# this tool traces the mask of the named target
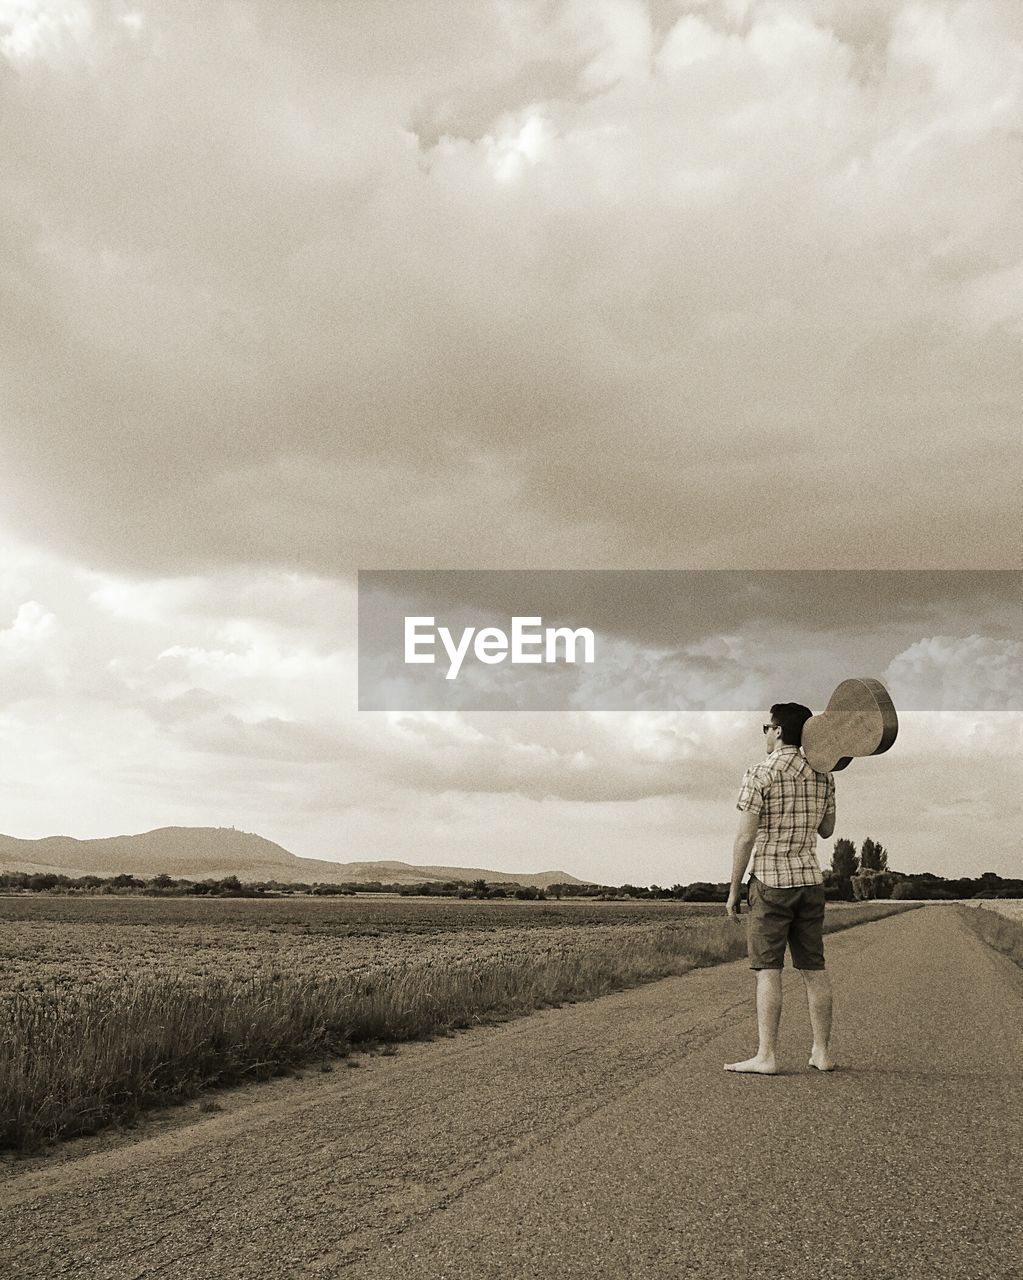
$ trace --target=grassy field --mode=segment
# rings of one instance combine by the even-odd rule
[[[142,1109],[184,1099],[204,1088],[278,1074],[296,1065],[362,1045],[423,1037],[569,1000],[584,999],[703,965],[737,958],[745,952],[745,929],[724,918],[723,907],[661,901],[620,903],[438,900],[405,898],[197,899],[25,895],[0,898],[0,1148],[29,1151],[48,1141],[133,1121]],[[829,906],[826,927],[831,931],[908,908],[899,903]]]

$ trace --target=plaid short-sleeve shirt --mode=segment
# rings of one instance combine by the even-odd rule
[[[816,854],[817,828],[826,815],[835,812],[835,792],[833,774],[816,772],[809,764],[798,747],[783,744],[760,763],[746,770],[736,806],[741,811],[753,811],[760,815],[752,859],[751,873],[765,884],[781,888],[824,883]]]

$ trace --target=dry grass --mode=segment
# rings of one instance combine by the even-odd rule
[[[974,899],[962,904],[1001,915],[1008,919],[1023,923],[1023,900],[1017,899]]]
[[[1023,902],[1016,900],[994,900],[988,899],[960,905],[960,910],[967,923],[987,943],[1008,956],[1018,965],[1023,967]]]
[[[0,1147],[31,1151],[46,1141],[132,1121],[143,1108],[191,1097],[204,1088],[278,1074],[303,1062],[364,1044],[414,1039],[569,1000],[584,999],[745,954],[745,930],[724,918],[721,908],[671,904],[437,903],[400,900],[366,902],[211,903],[147,900],[49,900],[34,908],[23,899],[0,902],[0,921],[6,916],[0,1010]],[[828,910],[827,928],[832,931],[907,908],[882,902]]]

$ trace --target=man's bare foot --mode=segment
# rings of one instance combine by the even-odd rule
[[[776,1062],[774,1057],[763,1057],[759,1055],[744,1061],[725,1064],[724,1069],[728,1071],[746,1073],[767,1074],[777,1074]]]
[[[835,1063],[828,1051],[814,1049],[811,1054],[808,1065],[822,1071],[830,1071],[835,1069]]]

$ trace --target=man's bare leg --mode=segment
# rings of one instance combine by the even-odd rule
[[[782,1005],[782,970],[761,969],[756,971],[756,1000],[758,1023],[759,1045],[756,1057],[740,1062],[725,1064],[725,1069],[730,1071],[766,1074],[777,1074],[776,1052]]]
[[[829,975],[823,970],[800,970],[805,985],[810,1019],[813,1035],[813,1043],[809,1065],[823,1071],[833,1070],[835,1064],[829,1049],[832,1024],[832,993]]]

